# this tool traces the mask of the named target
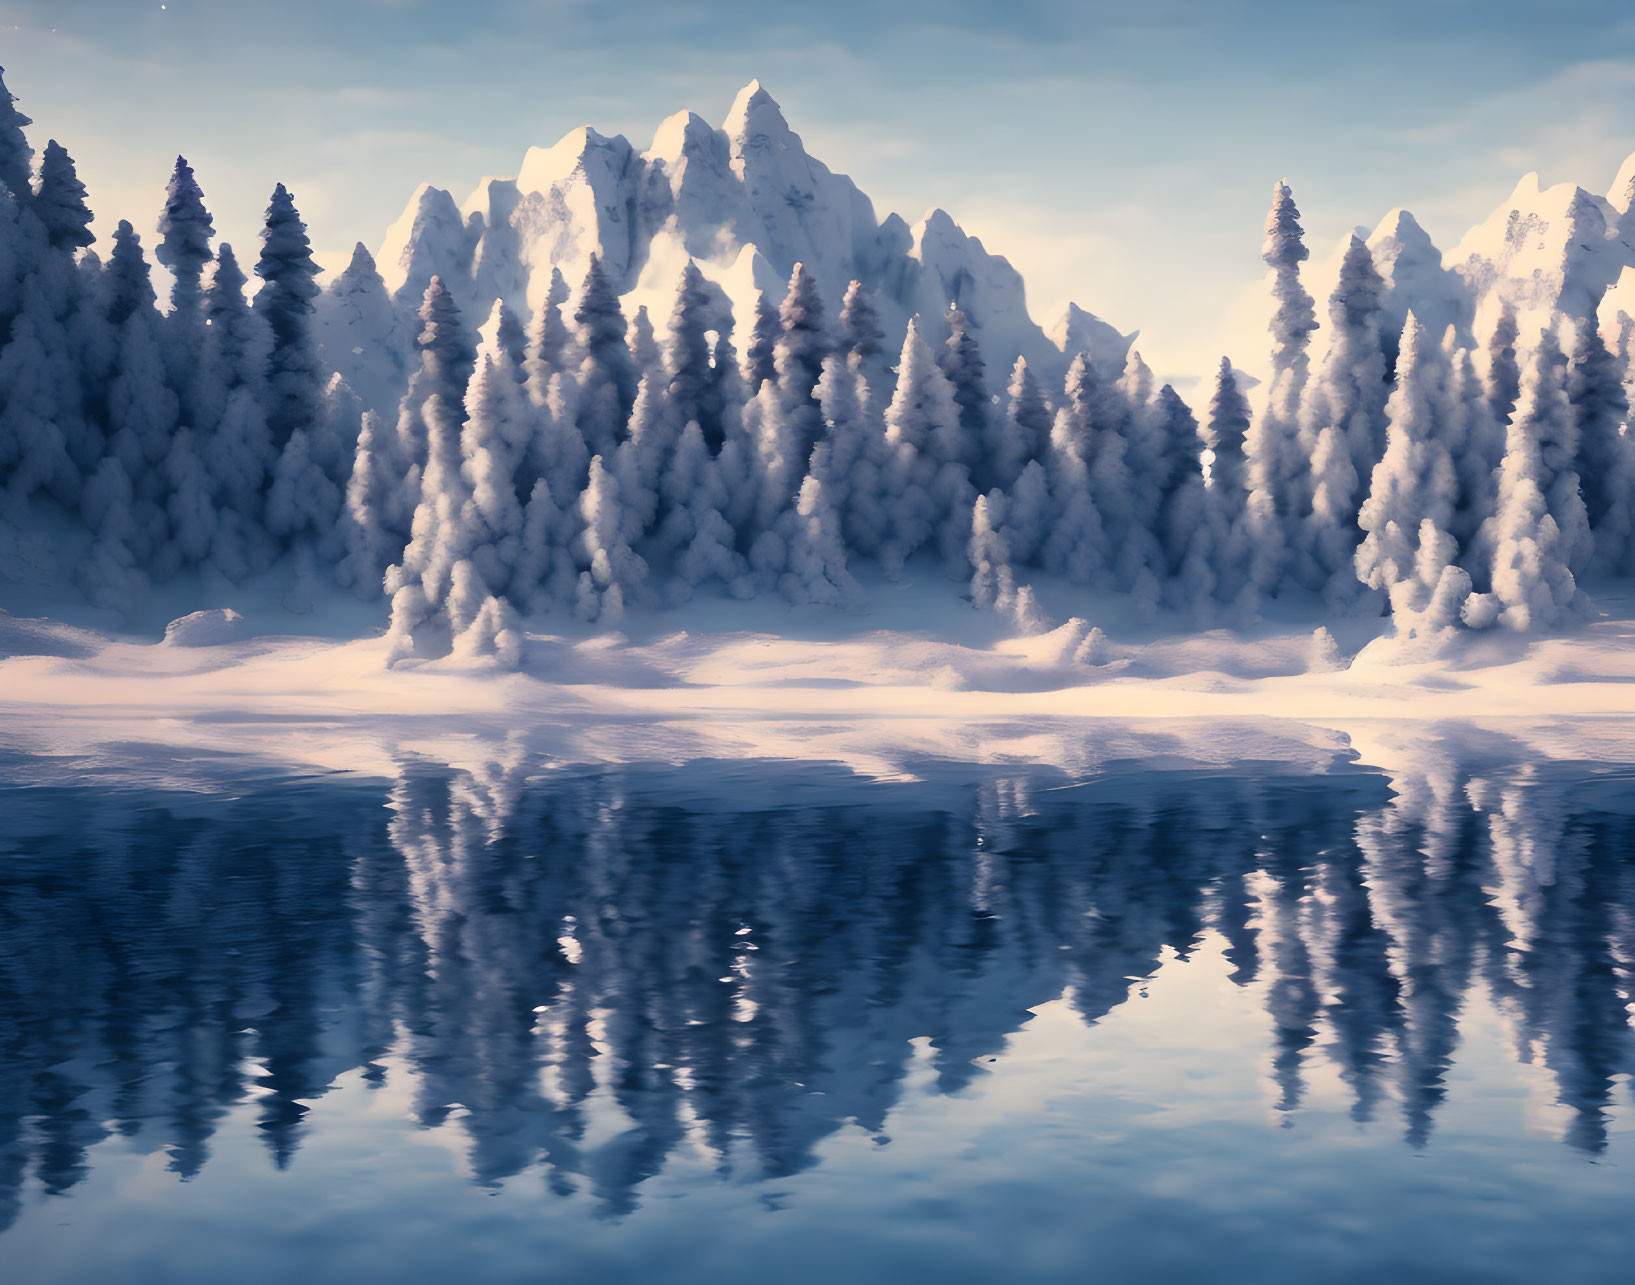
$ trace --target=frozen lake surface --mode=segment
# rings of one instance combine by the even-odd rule
[[[1349,739],[1258,724],[1215,754],[1210,733],[1054,724],[1048,752],[890,755],[672,753],[597,762],[513,735],[347,737],[264,718],[255,757],[167,737],[0,734],[0,1262],[28,1282],[1001,1282],[1625,1282],[1634,1250],[1635,797],[1626,727],[1554,725],[1548,737],[1446,727]],[[807,730],[812,745],[846,742],[828,728]]]

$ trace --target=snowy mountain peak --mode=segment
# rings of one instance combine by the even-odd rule
[[[1536,333],[1557,310],[1571,317],[1593,317],[1603,294],[1632,260],[1632,248],[1621,235],[1619,213],[1608,200],[1567,182],[1543,188],[1536,173],[1524,175],[1508,199],[1461,241],[1449,257],[1450,266],[1462,277],[1479,314],[1495,313],[1503,301],[1515,308],[1524,337]]]
[[[1071,302],[1049,334],[1053,342],[1069,360],[1082,354],[1087,356],[1098,373],[1110,379],[1123,371],[1131,347],[1140,332],[1136,330],[1125,336],[1104,320]]]
[[[727,114],[723,127],[725,133],[737,143],[742,140],[764,137],[772,141],[780,141],[787,137],[794,137],[797,144],[799,140],[793,135],[780,106],[756,78],[739,90]]]
[[[1444,267],[1444,255],[1409,211],[1399,207],[1387,213],[1366,241],[1385,288],[1381,300],[1382,323],[1389,337],[1399,336],[1410,315],[1415,316],[1435,334],[1440,335],[1452,324],[1460,335],[1468,337],[1472,320],[1469,297],[1458,275]]]
[[[945,333],[944,311],[954,302],[968,313],[990,366],[1006,369],[1023,354],[1042,378],[1060,377],[1067,361],[1028,314],[1021,275],[942,210],[934,210],[912,229],[895,213],[879,219],[871,202],[852,180],[811,156],[772,95],[756,80],[739,92],[719,129],[692,111],[679,111],[660,123],[646,152],[586,125],[548,146],[529,149],[515,178],[485,178],[462,206],[443,190],[422,184],[386,236],[379,255],[386,287],[400,309],[412,310],[433,274],[442,276],[463,311],[481,318],[499,297],[525,320],[544,298],[554,268],[577,286],[594,252],[623,296],[628,316],[645,305],[653,316],[668,316],[680,272],[690,259],[730,299],[739,318],[750,316],[756,292],[780,299],[795,262],[803,263],[815,280],[826,311],[835,316],[850,280],[860,280],[872,295],[890,344],[900,343],[909,316],[922,313],[927,336]],[[1095,350],[1120,370],[1128,341],[1109,326]]]
[[[1607,194],[1608,201],[1616,211],[1628,215],[1635,203],[1635,152],[1632,152],[1621,165]]]

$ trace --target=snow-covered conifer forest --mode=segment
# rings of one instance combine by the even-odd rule
[[[1081,590],[1139,620],[1172,619],[1192,629],[1248,628],[1277,603],[1316,624],[1389,615],[1396,637],[1436,640],[1469,631],[1557,632],[1594,613],[1593,588],[1635,575],[1635,437],[1627,430],[1635,319],[1635,162],[1605,196],[1527,178],[1486,224],[1445,255],[1403,210],[1323,263],[1306,242],[1291,184],[1273,182],[1261,244],[1273,319],[1208,377],[1180,390],[1155,378],[1128,336],[1076,307],[1050,335],[1028,316],[1020,276],[939,210],[911,228],[808,155],[769,94],[751,84],[719,129],[686,112],[664,123],[647,153],[586,128],[528,154],[516,178],[486,179],[466,203],[423,186],[374,258],[361,244],[346,269],[322,285],[296,192],[274,188],[258,245],[233,247],[215,238],[207,193],[178,157],[160,210],[93,238],[90,199],[66,147],[46,141],[0,85],[0,598],[56,587],[118,614],[160,591],[189,610],[217,607],[234,586],[275,583],[285,608],[309,612],[344,594],[377,606],[393,663],[441,656],[515,666],[528,630],[615,626],[627,612],[735,599],[763,598],[864,613],[910,567],[939,566],[958,595],[1023,636],[1057,626]],[[1081,628],[1072,642],[1093,664],[1106,635]]]

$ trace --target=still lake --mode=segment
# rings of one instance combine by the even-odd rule
[[[228,758],[0,753],[0,1278],[13,1282],[1068,1282],[1628,1282],[1635,1255],[1635,782],[1628,765],[1488,749],[1395,777],[1353,761],[1213,765],[1132,757],[1083,774],[1030,765],[926,763],[897,780],[867,780],[833,764],[751,760],[580,766],[522,759],[475,769],[406,756],[393,776],[302,772]]]

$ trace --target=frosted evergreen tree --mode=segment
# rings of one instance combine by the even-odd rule
[[[203,311],[208,322],[197,376],[193,382],[190,413],[197,428],[199,449],[214,483],[218,520],[211,561],[229,579],[238,580],[272,556],[262,523],[263,498],[278,458],[266,417],[266,382],[271,339],[265,320],[254,312],[244,295],[246,279],[229,244],[223,243],[203,285]]]
[[[682,274],[668,328],[664,365],[668,375],[668,398],[678,423],[697,422],[707,443],[718,450],[723,437],[720,410],[714,404],[713,349],[709,332],[721,330],[716,320],[717,304],[696,264],[690,260]]]
[[[952,387],[958,412],[958,435],[951,441],[957,461],[974,470],[983,462],[984,446],[990,435],[992,406],[986,383],[986,367],[970,320],[962,310],[953,306],[947,315],[950,332],[938,364]],[[982,475],[982,469],[977,480],[994,486],[998,481]]]
[[[1459,491],[1458,478],[1445,434],[1453,418],[1448,389],[1449,371],[1441,345],[1410,311],[1398,349],[1397,386],[1388,403],[1387,448],[1372,473],[1368,498],[1361,507],[1358,522],[1365,534],[1356,554],[1356,575],[1366,586],[1386,592],[1400,628],[1411,617],[1413,629],[1438,630],[1452,626],[1471,589],[1470,577],[1457,563],[1458,545],[1451,532]],[[1434,603],[1436,611],[1420,622]]]
[[[1319,379],[1327,397],[1331,423],[1341,430],[1350,448],[1353,465],[1359,477],[1368,478],[1385,449],[1386,419],[1385,404],[1391,389],[1381,337],[1383,284],[1366,243],[1353,233],[1342,260],[1339,280],[1329,300],[1330,342]],[[1308,425],[1307,445],[1315,444]]]
[[[1581,482],[1576,468],[1579,456],[1578,418],[1568,399],[1569,369],[1554,325],[1542,332],[1533,357],[1539,377],[1532,403],[1535,435],[1545,472],[1540,479],[1540,486],[1560,534],[1562,549],[1576,577],[1588,569],[1593,553],[1593,543]]]
[[[510,578],[510,594],[523,609],[542,612],[571,609],[574,603],[579,574],[568,543],[577,530],[575,514],[558,505],[545,478],[538,478],[524,506],[522,531],[517,559]]]
[[[117,358],[107,401],[109,451],[118,458],[134,490],[132,514],[136,529],[134,549],[140,556],[152,555],[165,543],[165,518],[162,505],[165,483],[160,465],[166,459],[178,416],[177,400],[167,384],[158,338],[159,321],[148,265],[139,240],[129,222],[122,221],[116,229],[114,251],[109,263],[108,318],[116,331]]]
[[[757,292],[754,315],[750,339],[744,355],[744,379],[750,398],[758,393],[762,383],[776,378],[774,352],[779,334],[779,310],[773,305],[764,292]]]
[[[451,401],[440,392],[431,396],[422,406],[421,417],[427,432],[427,456],[410,527],[410,536],[400,562],[387,570],[384,587],[394,598],[394,631],[414,637],[418,654],[446,654],[446,645],[438,631],[444,627],[439,613],[450,595],[454,565],[469,556],[470,543],[463,519],[472,492],[464,467],[462,445],[463,405]],[[406,598],[400,617],[396,595],[407,586],[418,591]]]
[[[365,408],[361,400],[342,376],[338,373],[331,376],[323,391],[317,420],[309,437],[309,444],[312,457],[327,479],[338,488],[344,489],[352,464]]]
[[[640,305],[629,323],[626,339],[637,384],[647,375],[662,370],[662,356],[656,337],[654,327],[644,305]]]
[[[968,560],[972,568],[970,591],[973,607],[994,612],[1011,621],[1027,634],[1042,632],[1048,625],[1030,587],[1017,581],[1005,532],[1010,529],[1008,505],[1004,493],[996,489],[987,495],[977,497],[973,505]]]
[[[337,570],[337,579],[367,601],[380,597],[384,572],[402,555],[403,541],[395,535],[387,519],[393,508],[394,479],[392,465],[396,456],[389,429],[376,412],[365,411],[345,492],[345,504],[339,527],[345,552]]]
[[[1104,391],[1088,356],[1080,353],[1069,366],[1063,405],[1058,409],[1052,428],[1048,468],[1049,491],[1056,507],[1050,532],[1040,551],[1040,562],[1045,568],[1063,574],[1077,584],[1111,587],[1109,539],[1095,501],[1094,466],[1098,409],[1105,409]]]
[[[782,566],[773,551],[781,548],[781,537],[774,534],[778,516],[791,504],[805,471],[806,461],[802,456],[799,441],[777,385],[769,380],[744,409],[744,429],[751,450],[749,478],[737,486],[739,502],[753,496],[753,523],[747,533],[752,541],[766,535],[758,569],[775,576]]]
[[[326,288],[319,301],[314,328],[321,368],[341,375],[367,408],[383,414],[394,413],[408,379],[413,330],[389,295],[374,260],[362,243],[356,244],[347,267]]]
[[[578,427],[592,453],[610,460],[626,426],[635,397],[638,376],[626,340],[626,324],[617,295],[597,256],[592,254],[574,315],[579,350],[584,354],[579,380],[582,389],[578,409]]]
[[[1488,362],[1486,378],[1490,411],[1494,423],[1502,429],[1509,424],[1519,397],[1520,381],[1520,368],[1517,355],[1518,323],[1512,304],[1505,299],[1487,348]]]
[[[570,290],[560,270],[553,265],[548,289],[528,328],[525,370],[531,397],[537,404],[544,404],[551,377],[566,370],[566,354],[572,338],[563,313],[563,306],[570,297]]]
[[[481,365],[481,354],[485,349],[498,357],[502,354],[517,383],[524,383],[525,377],[526,347],[527,343],[525,329],[511,308],[502,299],[496,299],[487,318],[477,331],[479,357],[477,365]],[[649,341],[652,329],[648,327]]]
[[[0,183],[21,202],[26,202],[31,194],[30,182],[33,151],[26,138],[25,127],[33,122],[15,108],[16,100],[4,83],[3,75],[4,69],[0,66]]]
[[[39,184],[32,207],[44,227],[50,248],[72,255],[77,250],[90,246],[96,238],[89,228],[93,216],[87,204],[85,185],[79,180],[73,159],[54,139],[47,144],[42,157]]]
[[[517,380],[517,364],[496,326],[479,352],[477,368],[466,396],[466,420],[462,433],[462,452],[470,493],[461,516],[466,553],[488,586],[497,594],[508,593],[512,570],[519,559],[524,531],[524,503],[534,483],[523,471],[532,427],[531,409]],[[504,306],[496,303],[496,316]]]
[[[861,367],[836,354],[827,359],[816,391],[826,427],[823,438],[814,450],[809,465],[811,475],[819,479],[826,496],[841,515],[843,535],[850,547],[870,557],[882,545],[888,520],[881,502],[881,464],[885,443],[883,426],[871,411],[871,396]]]
[[[1569,341],[1566,390],[1577,433],[1574,471],[1579,478],[1586,517],[1594,541],[1597,564],[1605,570],[1617,572],[1627,569],[1631,552],[1632,493],[1632,440],[1622,432],[1629,415],[1629,403],[1622,381],[1622,375],[1593,318],[1567,322]]]
[[[959,440],[949,430],[959,422],[952,388],[919,332],[917,321],[911,320],[905,338],[894,395],[885,415],[886,428],[881,473],[881,497],[888,524],[879,557],[888,574],[899,575],[907,558],[935,538],[950,573],[961,579],[968,575],[967,550],[974,494],[965,467],[954,458],[949,443]]]
[[[105,285],[106,319],[112,327],[122,327],[131,316],[139,313],[152,314],[156,304],[156,296],[152,287],[150,269],[134,229],[130,223],[122,220],[116,227],[113,240],[113,248],[104,273]]]
[[[854,369],[865,369],[883,364],[885,357],[885,335],[881,327],[867,288],[858,280],[852,280],[845,294],[839,319],[840,343],[847,361]]]
[[[475,361],[475,347],[456,304],[439,276],[434,276],[426,288],[419,313],[421,328],[416,340],[420,362],[398,407],[395,441],[396,457],[395,468],[403,478],[398,502],[392,512],[382,515],[390,527],[406,539],[410,537],[412,517],[418,505],[430,455],[432,430],[430,405],[434,398],[440,402],[442,415],[454,417],[454,441],[458,440],[458,423]]]
[[[211,259],[210,241],[215,230],[192,170],[179,155],[166,191],[166,201],[161,213],[156,258],[172,272],[171,310],[164,320],[163,334],[167,374],[181,401],[183,418],[190,421],[197,418],[193,387],[197,378],[206,333],[202,280],[204,270]]]
[[[824,426],[814,391],[822,374],[822,364],[831,349],[816,283],[801,263],[796,263],[779,314],[779,334],[774,347],[773,361],[783,412],[796,457],[796,486]]]
[[[1307,586],[1343,598],[1355,587],[1354,558],[1360,535],[1356,519],[1364,488],[1385,448],[1386,400],[1390,392],[1381,337],[1381,298],[1384,287],[1365,241],[1353,234],[1342,259],[1338,281],[1328,300],[1330,339],[1319,377],[1309,385],[1302,408],[1299,448],[1310,460],[1310,471],[1301,492],[1306,536],[1294,546],[1296,573]]]
[[[1255,548],[1255,564],[1251,571],[1260,590],[1274,593],[1288,553],[1290,517],[1296,512],[1305,464],[1299,449],[1299,408],[1309,377],[1309,342],[1317,327],[1313,301],[1300,282],[1299,265],[1309,257],[1290,187],[1280,179],[1274,186],[1273,201],[1266,220],[1263,258],[1270,270],[1270,286],[1276,305],[1270,328],[1272,336],[1271,371],[1265,412],[1250,430],[1246,445],[1249,468],[1249,521]]]
[[[788,550],[786,568],[779,581],[779,589],[790,602],[836,607],[852,606],[861,598],[860,588],[848,570],[841,517],[827,497],[819,478],[809,475],[803,480],[794,508],[786,514],[785,544]]]
[[[1041,390],[1025,358],[1019,356],[1013,367],[1006,394],[1006,406],[1003,416],[990,416],[986,455],[987,478],[991,485],[1011,488],[1029,461],[1045,459],[1048,450],[1052,420]]]
[[[1253,601],[1242,598],[1247,582],[1251,554],[1248,521],[1248,467],[1245,444],[1251,423],[1250,410],[1229,360],[1222,357],[1206,422],[1205,440],[1211,453],[1209,497],[1225,536],[1217,552],[1218,594],[1224,603],[1237,603],[1245,611],[1253,610]]]
[[[1542,441],[1559,435],[1559,424],[1570,415],[1562,385],[1558,351],[1547,333],[1530,360],[1506,434],[1506,451],[1498,482],[1498,509],[1489,524],[1485,543],[1493,550],[1491,578],[1493,611],[1484,597],[1475,597],[1465,617],[1469,623],[1482,624],[1495,614],[1499,624],[1517,631],[1550,628],[1564,621],[1579,595],[1562,532],[1550,509],[1548,494],[1556,480],[1546,461]]]
[[[667,550],[675,575],[665,591],[670,602],[686,601],[697,588],[710,582],[743,594],[750,592],[746,564],[735,548],[735,535],[725,516],[728,498],[717,462],[712,457],[698,423],[690,421],[684,429],[671,464],[661,479],[664,516],[658,535],[661,546]]]
[[[678,441],[672,461],[659,483],[663,517],[655,534],[656,542],[673,574],[664,586],[665,599],[672,604],[688,601],[699,586],[712,579],[727,587],[744,579],[745,565],[735,549],[735,535],[723,516],[728,496],[717,465],[695,420],[687,424]]]
[[[624,522],[617,481],[598,455],[591,460],[587,485],[578,505],[583,527],[577,542],[587,568],[580,575],[574,612],[588,622],[615,624],[628,605],[644,595],[648,568],[643,559],[633,551],[623,537]]]
[[[196,319],[202,313],[202,278],[205,267],[212,259],[210,244],[215,230],[193,170],[182,156],[178,156],[166,190],[166,197],[159,224],[160,239],[156,251],[157,260],[172,272],[173,280],[171,302],[173,315]]]
[[[1503,458],[1504,440],[1502,428],[1493,421],[1485,385],[1476,369],[1470,349],[1458,345],[1455,329],[1450,326],[1442,344],[1449,366],[1448,401],[1451,419],[1448,438],[1459,480],[1459,499],[1454,513],[1452,533],[1461,547],[1461,563],[1484,590],[1489,569],[1487,557],[1476,556],[1475,543],[1483,522],[1494,512],[1496,504],[1496,475]]]
[[[1005,495],[1003,510],[1003,531],[1008,552],[1017,567],[1041,563],[1047,540],[1053,529],[1057,506],[1051,493],[1049,477],[1045,465],[1038,459],[1028,461],[1014,484]]]
[[[618,477],[626,539],[634,544],[658,518],[660,481],[670,462],[681,429],[674,419],[674,410],[663,390],[662,371],[643,375],[626,435],[616,451],[612,469]]]
[[[272,339],[268,385],[268,422],[275,446],[282,448],[296,427],[310,427],[315,417],[321,384],[311,330],[319,269],[312,257],[307,230],[287,189],[278,183],[271,198],[261,236],[263,246],[255,271],[264,283],[254,298],[255,312],[267,322]]]

